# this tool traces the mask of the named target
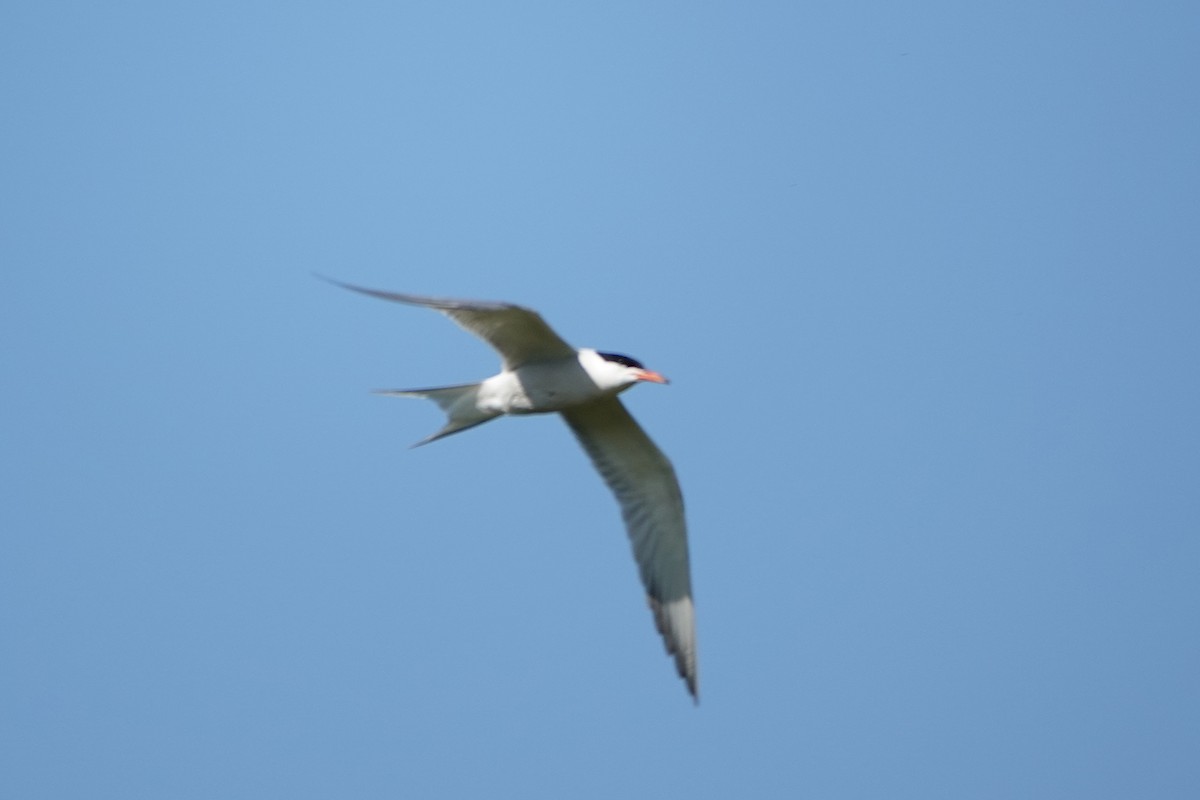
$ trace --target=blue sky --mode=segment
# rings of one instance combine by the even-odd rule
[[[44,3],[6,8],[0,28],[0,264],[0,391],[0,795],[24,798],[480,797],[1193,798],[1200,789],[1200,439],[1199,10],[1187,3],[142,3]],[[656,639],[613,501],[556,418],[504,420],[414,451],[407,446],[441,424],[432,405],[369,395],[368,389],[474,381],[496,368],[492,353],[438,315],[350,294],[313,278],[313,272],[384,289],[515,301],[537,308],[572,343],[632,354],[674,380],[628,393],[626,402],[676,464],[689,508],[703,703],[694,709]]]

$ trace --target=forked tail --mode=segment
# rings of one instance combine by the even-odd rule
[[[376,390],[375,393],[383,395],[425,398],[433,401],[447,414],[447,423],[433,434],[415,443],[413,447],[423,445],[452,434],[483,423],[500,415],[494,412],[480,410],[477,406],[477,400],[480,383],[453,386],[410,390]]]

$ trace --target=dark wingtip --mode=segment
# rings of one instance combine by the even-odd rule
[[[339,286],[346,286],[342,282],[322,274],[315,271],[309,272],[313,277],[331,284]]]
[[[330,277],[314,271],[310,273],[313,277],[335,286],[348,290],[366,294],[377,294],[377,290],[372,290],[336,279]]]

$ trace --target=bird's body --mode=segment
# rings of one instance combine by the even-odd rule
[[[502,357],[502,371],[478,383],[418,390],[386,390],[383,394],[422,397],[435,401],[448,417],[445,426],[417,444],[424,444],[505,415],[560,412],[618,500],[657,627],[693,697],[697,697],[697,680],[694,614],[682,496],[672,466],[616,397],[640,381],[666,383],[666,379],[630,357],[567,345],[534,311],[512,304],[435,298],[381,291],[335,282],[346,288],[383,299],[438,309],[494,347]]]

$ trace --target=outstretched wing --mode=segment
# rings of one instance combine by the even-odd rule
[[[444,313],[466,330],[485,340],[501,355],[505,369],[513,369],[528,363],[574,357],[576,351],[549,326],[536,311],[510,303],[428,297],[366,288],[326,278],[332,283],[357,292],[387,300],[435,309]]]
[[[686,528],[682,496],[672,465],[616,397],[608,397],[561,412],[570,427],[618,501],[656,624],[680,674],[694,698],[698,697],[696,643]]]

